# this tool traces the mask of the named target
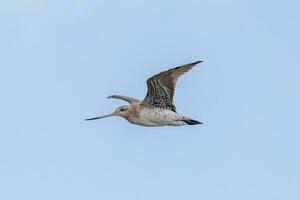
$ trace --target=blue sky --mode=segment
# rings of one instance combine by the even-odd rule
[[[141,200],[190,199],[267,200],[300,199],[299,123],[300,119],[299,94],[300,20],[299,1],[218,0],[202,1],[197,0],[175,1],[121,0],[117,1],[75,0],[60,1],[34,0],[1,0],[0,5],[0,89],[1,93],[0,106],[0,199],[11,200],[70,199]],[[175,96],[178,111],[201,121],[205,124],[198,126],[148,128],[131,125],[121,118],[114,118],[86,123],[85,118],[108,113],[125,103],[117,100],[106,100],[107,95],[124,94],[142,99],[146,93],[146,79],[160,71],[197,60],[205,61],[180,79]]]

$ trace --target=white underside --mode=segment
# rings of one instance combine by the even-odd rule
[[[146,109],[142,110],[139,114],[139,118],[135,118],[127,119],[131,123],[143,126],[153,127],[158,126],[179,126],[188,125],[182,120],[187,119],[187,118],[182,115],[169,110],[162,109],[156,108],[158,109],[150,109],[152,110]]]

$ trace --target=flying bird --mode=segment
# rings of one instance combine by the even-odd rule
[[[148,91],[146,97],[142,100],[126,96],[118,95],[113,95],[108,97],[122,100],[127,101],[129,105],[122,106],[116,109],[113,113],[93,118],[87,119],[85,120],[95,120],[115,116],[123,117],[128,121],[133,124],[150,127],[163,126],[175,126],[192,125],[203,124],[198,121],[185,116],[176,112],[176,108],[173,102],[173,98],[177,81],[180,76],[187,72],[202,61],[198,61],[192,63],[176,67],[166,71],[164,71],[151,77],[147,82]]]

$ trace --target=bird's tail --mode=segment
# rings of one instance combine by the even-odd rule
[[[203,123],[196,120],[188,119],[186,120],[182,120],[189,125],[194,125],[203,124]]]

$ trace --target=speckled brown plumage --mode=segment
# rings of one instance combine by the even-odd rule
[[[173,102],[173,98],[176,86],[177,81],[180,76],[187,72],[191,69],[196,65],[203,61],[199,61],[177,67],[160,73],[154,76],[147,80],[148,91],[143,103],[153,107],[167,109],[171,110],[175,112],[176,112],[176,108]]]

